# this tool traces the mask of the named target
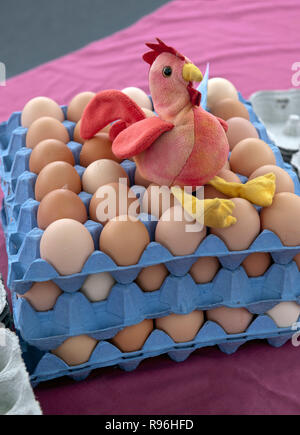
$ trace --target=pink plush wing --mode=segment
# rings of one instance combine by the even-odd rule
[[[145,150],[153,144],[154,141],[164,133],[171,130],[174,126],[172,123],[164,121],[157,117],[152,117],[136,122],[118,134],[112,145],[112,150],[116,157],[122,159],[128,158],[136,155]]]
[[[221,118],[217,117],[216,117],[222,126],[225,132],[227,132],[228,128],[228,125],[226,121]]]

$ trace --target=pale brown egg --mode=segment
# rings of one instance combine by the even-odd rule
[[[270,310],[266,313],[275,323],[278,327],[282,328],[286,328],[290,327],[297,322],[300,314],[300,306],[295,302],[281,302],[275,306]]]
[[[135,175],[135,185],[144,186],[146,189],[151,183],[152,182],[148,180],[141,175],[139,170],[137,166],[136,168]]]
[[[239,100],[238,93],[234,85],[228,80],[224,78],[219,77],[215,77],[208,80],[207,95],[207,105],[209,109],[212,109],[215,105],[218,102],[225,99],[225,98],[229,98],[237,101]]]
[[[206,227],[201,227],[201,225],[192,220],[193,221],[187,219],[187,215],[183,212],[181,206],[177,205],[163,213],[156,227],[155,238],[156,242],[160,243],[168,249],[174,256],[181,255],[188,255],[194,253],[194,252],[206,235]],[[181,217],[181,220],[176,219]]]
[[[212,186],[208,184],[204,186],[204,198],[207,199],[221,198],[228,199],[228,196],[218,191]],[[218,174],[218,176],[228,182],[242,183],[240,179],[235,173],[231,171],[226,169],[222,169]]]
[[[100,186],[94,194],[90,202],[89,209],[89,214],[91,219],[104,225],[111,219],[120,215],[128,215],[136,217],[140,214],[140,204],[138,199],[134,193],[127,185],[120,183],[109,183],[102,186]]]
[[[98,302],[107,299],[111,290],[115,283],[115,280],[109,272],[101,272],[103,273],[92,274],[87,277],[82,286],[81,291],[86,297],[89,301],[94,302]]]
[[[162,285],[165,279],[169,273],[166,267],[162,264],[158,264],[144,268],[139,274],[136,280],[137,283],[142,290],[146,292],[150,292],[158,290]]]
[[[52,190],[61,189],[61,188],[70,190],[77,194],[81,192],[81,180],[79,175],[74,167],[68,163],[59,161],[50,163],[43,168],[39,174],[36,181],[35,188],[35,197],[37,201],[41,201],[47,193],[51,192]]]
[[[88,220],[86,208],[79,196],[73,192],[67,189],[57,189],[50,192],[44,196],[39,205],[37,215],[37,219],[38,227],[44,230],[53,222],[60,219],[67,218],[73,219],[83,224]]]
[[[253,315],[247,309],[243,308],[232,308],[222,306],[224,307],[220,307],[206,311],[206,315],[208,320],[215,322],[221,326],[227,334],[238,334],[244,332],[248,327],[253,319]]]
[[[147,189],[143,196],[142,205],[142,212],[155,216],[159,219],[164,212],[170,208],[174,206],[175,199],[171,192],[170,188],[166,186],[159,186],[154,184],[150,184]]]
[[[264,274],[271,264],[271,257],[269,253],[263,252],[257,252],[249,255],[247,257],[243,262],[242,265],[246,272],[249,277],[256,277],[260,276]]]
[[[295,246],[300,245],[300,197],[290,192],[282,192],[275,195],[271,206],[263,208],[260,215],[262,230],[266,229],[274,232],[280,239],[283,245],[290,246]]]
[[[79,143],[84,144],[85,140],[81,137],[80,132],[81,120],[79,120],[76,125],[74,129],[73,135],[73,139],[74,141]],[[99,134],[105,133],[108,134],[111,126],[110,124],[105,127],[98,133],[94,136],[96,136]]]
[[[112,151],[112,143],[109,139],[108,134],[104,133],[100,133],[88,141],[84,142],[82,149],[80,153],[80,165],[84,167],[88,167],[92,162],[103,159],[108,159],[113,160],[119,163],[122,161],[115,156]]]
[[[232,151],[236,145],[240,142],[245,139],[251,138],[258,139],[259,137],[258,133],[256,129],[251,122],[244,118],[238,117],[233,117],[226,121],[228,125],[228,129],[226,133],[228,140],[229,146]],[[230,164],[233,171],[231,163]]]
[[[96,94],[93,92],[84,92],[77,94],[71,101],[68,106],[67,113],[67,119],[71,121],[76,123],[80,120],[82,115],[85,108],[91,100]]]
[[[32,123],[28,129],[26,137],[26,146],[33,149],[37,144],[46,139],[55,139],[66,143],[70,141],[69,134],[65,126],[55,118],[45,117],[41,117]]]
[[[257,177],[270,173],[274,173],[276,177],[276,189],[275,193],[285,192],[289,192],[294,193],[294,183],[292,179],[289,174],[285,170],[278,166],[274,165],[264,165],[255,170],[250,176],[249,179],[250,180]]]
[[[82,335],[78,336],[72,337],[66,339],[60,346],[50,352],[52,353],[61,359],[69,366],[75,366],[83,364],[88,362],[94,350],[97,345],[97,340],[87,335]]]
[[[71,151],[65,143],[55,139],[46,139],[39,143],[32,151],[29,162],[29,167],[30,171],[34,173],[39,174],[42,169],[48,164],[55,161],[64,161],[74,166],[75,162],[74,157]]]
[[[100,249],[114,260],[117,265],[122,266],[129,266],[138,263],[139,260],[145,249],[150,242],[149,234],[144,224],[138,220],[131,220],[130,216],[126,216],[119,216],[112,219],[107,223],[101,233],[99,241]]]
[[[160,318],[156,319],[156,328],[164,331],[173,339],[175,343],[186,342],[192,341],[195,337],[199,331],[204,322],[204,316],[203,311],[197,310],[187,314],[173,314]]]
[[[53,266],[60,275],[69,275],[81,272],[82,269],[89,256],[94,252],[94,242],[89,232],[84,225],[72,219],[60,219],[50,224],[43,233],[40,243],[40,252],[41,258],[45,260]]]
[[[152,111],[152,104],[147,94],[142,90],[138,88],[134,87],[127,87],[122,90],[122,92],[132,99],[136,104],[142,108],[148,109],[148,110]]]
[[[126,327],[114,336],[111,341],[117,347],[123,352],[134,352],[140,350],[143,346],[145,342],[153,330],[153,319],[145,319],[145,320],[135,325],[129,326]]]
[[[260,220],[258,212],[252,204],[246,200],[241,198],[233,198],[232,200],[235,205],[232,215],[237,218],[237,222],[229,227],[223,228],[211,228],[211,233],[216,235],[224,241],[229,250],[236,250],[236,251],[248,249],[251,244],[259,234],[260,230]]]
[[[52,281],[47,281],[45,282],[38,282],[34,283],[30,289],[23,295],[19,295],[19,297],[26,299],[34,309],[38,312],[50,311],[54,307],[59,296],[63,293],[59,287]]]
[[[211,112],[216,116],[225,120],[226,121],[231,118],[236,117],[244,118],[248,120],[249,120],[249,113],[247,109],[244,104],[237,100],[235,100],[230,98],[226,98],[220,101],[219,101],[212,107]]]
[[[23,109],[21,117],[21,125],[26,128],[30,127],[33,122],[42,117],[49,117],[57,119],[60,123],[64,121],[64,114],[60,106],[53,100],[47,97],[41,97],[36,97],[27,102]]]
[[[259,139],[250,138],[240,141],[231,152],[230,160],[230,164],[232,171],[244,175],[248,177],[256,170],[262,166],[267,165],[276,165],[276,159],[274,154],[271,148],[263,141]]]
[[[94,194],[100,186],[103,186],[110,183],[118,183],[122,181],[129,185],[129,179],[127,174],[125,170],[121,165],[116,162],[112,160],[106,159],[102,159],[94,162],[89,165],[86,169],[82,177],[82,182],[83,190],[89,193]]]
[[[217,273],[220,267],[220,263],[216,257],[207,256],[209,257],[202,257],[197,260],[192,266],[189,272],[195,282],[201,284],[211,282]]]

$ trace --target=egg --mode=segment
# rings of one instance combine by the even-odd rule
[[[229,250],[247,250],[258,235],[260,231],[260,220],[258,212],[252,204],[246,200],[241,198],[232,198],[231,201],[233,201],[235,205],[232,215],[237,218],[237,222],[229,227],[223,228],[211,228],[211,233],[217,236],[224,241]]]
[[[300,272],[300,253],[296,254],[296,255],[293,260],[295,261],[298,267],[298,268]]]
[[[123,352],[132,352],[140,350],[143,346],[148,337],[153,330],[153,319],[145,319],[145,320],[135,325],[129,326],[126,327],[115,335],[111,340],[113,344],[117,347]]]
[[[135,185],[144,186],[146,189],[151,183],[152,182],[148,180],[141,175],[139,170],[137,166],[136,168],[135,175],[135,179],[134,183]]]
[[[41,117],[33,122],[28,129],[26,136],[26,146],[33,149],[37,144],[46,139],[55,139],[65,143],[70,141],[69,134],[65,126],[55,118],[45,117]]]
[[[167,269],[164,264],[159,264],[157,265],[149,266],[145,268],[141,271],[136,279],[137,283],[142,290],[146,292],[150,292],[158,290],[162,285],[165,279],[169,274]]]
[[[111,219],[117,216],[127,214],[134,217],[138,216],[140,212],[140,203],[134,192],[126,185],[121,183],[110,183],[99,187],[92,197],[89,207],[89,214],[91,219],[104,225]]]
[[[86,208],[80,197],[73,192],[67,189],[57,189],[50,192],[44,196],[39,205],[37,215],[37,219],[38,227],[44,230],[53,222],[60,219],[67,218],[73,219],[83,224],[88,220]]]
[[[83,190],[89,193],[94,194],[99,187],[111,183],[119,183],[120,179],[125,179],[125,183],[129,184],[129,179],[127,174],[124,168],[116,162],[112,160],[108,159],[102,159],[96,161],[92,163],[88,166],[83,174],[82,179]]]
[[[211,282],[217,273],[220,267],[220,263],[216,257],[209,256],[207,257],[200,257],[192,266],[189,272],[192,277],[196,283],[202,284],[206,283]]]
[[[118,266],[127,266],[137,264],[146,247],[150,242],[149,234],[144,224],[138,220],[131,220],[129,216],[123,216],[119,216],[112,219],[107,223],[101,232],[99,242],[101,250],[112,258]]]
[[[206,315],[208,320],[212,321],[220,325],[224,330],[228,334],[238,334],[243,332],[247,329],[251,322],[254,316],[247,309],[243,308],[232,308],[223,306],[217,308],[206,311]]]
[[[50,352],[64,361],[68,366],[75,366],[83,364],[88,362],[94,350],[97,345],[97,340],[87,335],[82,335],[78,336],[72,337],[66,339],[60,346]]]
[[[241,141],[235,146],[231,153],[230,160],[230,164],[232,171],[248,177],[256,170],[262,166],[267,165],[276,165],[276,159],[274,154],[271,148],[263,141],[259,139],[249,138]]]
[[[163,213],[156,227],[155,236],[155,241],[162,244],[164,246],[175,256],[182,255],[188,255],[194,253],[197,248],[206,235],[206,227],[203,227],[195,221],[187,220],[187,215],[182,210],[181,206],[176,205]],[[194,229],[195,231],[188,232],[188,228]],[[175,220],[181,215],[181,220]]]
[[[245,139],[251,138],[258,139],[259,137],[258,133],[256,129],[251,122],[243,118],[239,117],[234,117],[227,120],[228,129],[226,133],[229,145],[232,151],[236,145],[240,142]]]
[[[44,282],[38,282],[34,283],[30,289],[23,295],[19,295],[19,297],[26,299],[34,309],[38,312],[50,311],[54,307],[59,296],[63,293],[59,287],[52,281],[46,281]]]
[[[81,180],[79,175],[74,167],[68,163],[59,161],[50,163],[43,168],[39,174],[36,180],[35,187],[35,197],[37,201],[41,201],[45,196],[48,193],[54,190],[64,188],[72,191],[78,194],[81,190]]]
[[[55,139],[46,139],[41,142],[32,150],[29,161],[29,167],[30,171],[34,173],[39,174],[42,169],[48,164],[55,161],[64,161],[74,166],[75,162],[74,157],[71,151],[65,143]]]
[[[91,235],[84,225],[79,222],[72,219],[60,219],[50,224],[43,233],[40,243],[40,252],[41,258],[45,260],[55,268],[60,275],[69,275],[81,272],[82,269],[89,256],[94,252],[94,243]]]
[[[113,160],[117,162],[122,162],[114,155],[112,151],[112,143],[109,139],[108,134],[104,133],[99,133],[98,135],[87,141],[83,145],[82,149],[80,153],[80,165],[84,167],[88,167],[92,162],[102,159],[108,159]]]
[[[73,135],[73,139],[74,141],[79,143],[84,144],[85,140],[81,137],[80,132],[81,120],[79,120],[76,125],[74,129]],[[110,127],[110,124],[105,127],[98,133],[93,137],[97,137],[98,135],[103,133],[108,134],[111,126]]]
[[[208,80],[207,95],[207,105],[210,110],[220,101],[226,99],[224,98],[229,98],[237,101],[239,100],[238,93],[234,85],[228,80],[224,78],[219,77],[215,77]]]
[[[195,337],[199,331],[204,322],[204,316],[203,311],[197,310],[187,314],[173,314],[163,317],[156,319],[156,328],[162,330],[168,334],[172,338],[175,343],[186,342],[192,341]]]
[[[152,112],[152,105],[151,101],[146,93],[142,90],[138,88],[134,87],[127,87],[122,90],[122,92],[132,99],[136,104],[142,108],[147,109]]]
[[[295,246],[300,245],[300,197],[290,192],[283,192],[275,194],[275,195],[271,206],[263,208],[260,215],[262,229],[273,231],[280,239],[283,245],[288,246]]]
[[[228,196],[218,191],[212,186],[208,184],[204,186],[204,198],[207,199],[221,198],[228,199]],[[240,179],[235,173],[231,171],[226,169],[222,169],[218,174],[218,176],[228,182],[242,183]]]
[[[93,92],[82,92],[78,94],[77,94],[71,101],[68,106],[67,113],[67,118],[69,121],[76,122],[76,123],[80,120],[82,115],[85,108],[92,99],[96,94]]]
[[[249,120],[249,113],[247,109],[244,104],[237,100],[229,98],[226,98],[222,100],[217,102],[212,108],[212,113],[216,116],[225,120],[226,121],[231,118],[235,117],[244,118],[248,120]]]
[[[115,281],[111,274],[107,272],[101,272],[103,273],[92,274],[87,277],[83,284],[81,288],[81,292],[85,295],[88,300],[92,302],[98,302],[104,300],[106,300],[111,290],[115,283]]]
[[[143,212],[156,217],[159,219],[164,212],[170,208],[174,206],[175,199],[170,190],[168,186],[159,186],[154,184],[150,184],[147,189],[143,196],[142,205],[142,212]]]
[[[297,322],[300,314],[300,306],[295,302],[281,302],[275,306],[266,313],[275,323],[278,327],[282,328],[286,328],[290,327]]]
[[[256,277],[260,276],[264,274],[271,264],[271,257],[269,253],[263,252],[256,252],[247,256],[247,258],[243,261],[242,265],[246,272],[249,277]]]
[[[153,111],[146,108],[142,108],[143,111],[147,118],[155,117],[156,115]]]
[[[42,117],[50,117],[56,119],[60,122],[64,122],[64,114],[60,106],[53,100],[47,97],[39,96],[41,97],[36,97],[27,102],[23,109],[21,116],[21,125],[26,128],[30,127],[33,122]]]
[[[249,179],[250,180],[263,175],[270,173],[274,173],[276,178],[276,189],[275,193],[285,192],[289,192],[294,193],[294,183],[288,172],[281,168],[281,167],[274,165],[264,165],[255,170],[250,176]]]

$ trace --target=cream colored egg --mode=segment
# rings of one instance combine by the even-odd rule
[[[103,273],[92,274],[87,277],[82,286],[81,291],[87,298],[90,302],[96,302],[101,301],[107,299],[110,292],[115,283],[115,281],[111,274],[107,272],[101,272]]]
[[[74,97],[69,104],[67,111],[67,119],[71,121],[76,123],[80,120],[84,110],[88,104],[96,94],[93,92],[81,92]]]
[[[63,122],[64,118],[64,114],[60,106],[53,100],[47,97],[39,96],[41,97],[36,97],[27,102],[23,109],[21,117],[21,125],[26,128],[30,127],[33,122],[42,117],[50,117],[56,119],[60,122]]]
[[[203,311],[197,310],[187,314],[173,314],[160,318],[156,319],[156,328],[164,331],[173,339],[175,343],[186,342],[192,341],[195,337],[199,331],[204,322],[204,316]]]
[[[286,328],[290,327],[297,322],[300,314],[300,306],[295,302],[282,302],[273,307],[271,310],[267,311],[267,315],[272,318],[276,325],[281,328]]]
[[[82,335],[78,336],[72,337],[66,339],[60,346],[53,350],[51,352],[58,357],[64,361],[67,365],[71,366],[75,366],[83,364],[88,362],[97,344],[97,340],[87,335]]]
[[[122,90],[122,92],[132,99],[136,104],[142,108],[152,111],[152,104],[147,94],[142,90],[138,88],[134,87],[127,87]]]
[[[207,105],[209,109],[212,109],[215,104],[222,100],[226,98],[230,98],[234,100],[239,100],[238,93],[234,85],[228,80],[224,78],[219,77],[215,77],[208,80],[207,98]]]
[[[110,183],[114,183],[125,182],[129,186],[129,179],[127,174],[124,168],[116,162],[112,160],[106,159],[102,159],[96,161],[92,163],[88,166],[83,174],[82,178],[82,182],[83,190],[89,193],[94,194],[100,186],[103,186]]]

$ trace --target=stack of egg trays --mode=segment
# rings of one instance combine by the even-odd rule
[[[52,266],[40,258],[39,245],[43,231],[37,228],[37,209],[39,204],[34,198],[35,174],[29,172],[29,159],[31,150],[25,147],[26,129],[20,126],[20,113],[14,113],[7,122],[0,125],[0,167],[1,183],[4,195],[1,217],[5,234],[9,263],[8,286],[13,292],[14,319],[16,328],[21,338],[24,356],[30,371],[33,384],[68,374],[75,379],[84,379],[94,368],[115,365],[127,370],[135,369],[143,359],[165,353],[178,362],[184,360],[196,349],[217,344],[223,352],[233,353],[246,341],[254,339],[267,339],[272,346],[281,346],[296,332],[290,328],[280,328],[264,313],[283,300],[300,302],[300,273],[293,259],[300,250],[300,246],[284,247],[278,237],[270,231],[262,232],[246,251],[229,251],[223,242],[216,235],[208,235],[192,255],[174,257],[165,247],[153,241],[157,221],[150,216],[141,213],[140,218],[149,231],[151,242],[145,250],[138,264],[126,267],[118,267],[112,259],[99,250],[98,241],[103,225],[88,220],[85,225],[93,237],[96,250],[89,258],[80,273],[68,276],[60,276]],[[123,353],[107,341],[126,326],[135,324],[146,318],[156,318],[173,313],[185,314],[197,309],[208,310],[219,306],[244,307],[258,316],[243,334],[228,335],[217,323],[207,321],[191,343],[175,343],[164,331],[154,330],[139,352]],[[70,367],[50,352],[68,337],[87,333],[99,341],[88,362],[80,366]],[[25,299],[16,297],[30,289],[33,282],[53,280],[63,291],[52,311],[37,313]],[[107,300],[91,304],[79,290],[87,276],[104,271],[110,272],[116,281]],[[159,290],[145,294],[134,281],[143,267],[164,263],[170,273]],[[214,256],[218,258],[222,266],[212,282],[207,284],[196,284],[188,273],[192,264],[202,256]],[[248,278],[241,264],[248,255],[255,252],[271,252],[274,263],[262,277]],[[288,172],[294,181],[296,194],[300,195],[300,185],[297,177],[290,166],[283,162],[279,149],[270,140],[264,127],[253,112],[251,104],[240,97],[241,101],[245,104],[261,139],[268,143],[275,155],[277,164]],[[84,170],[79,164],[80,144],[71,141],[68,145],[75,158],[77,171],[81,176]],[[135,164],[125,160],[122,164],[128,174],[132,186],[134,181]],[[63,121],[72,139],[75,124],[68,121]],[[88,208],[91,195],[82,192],[79,195]],[[138,186],[133,186],[136,193],[142,195],[144,190]]]

